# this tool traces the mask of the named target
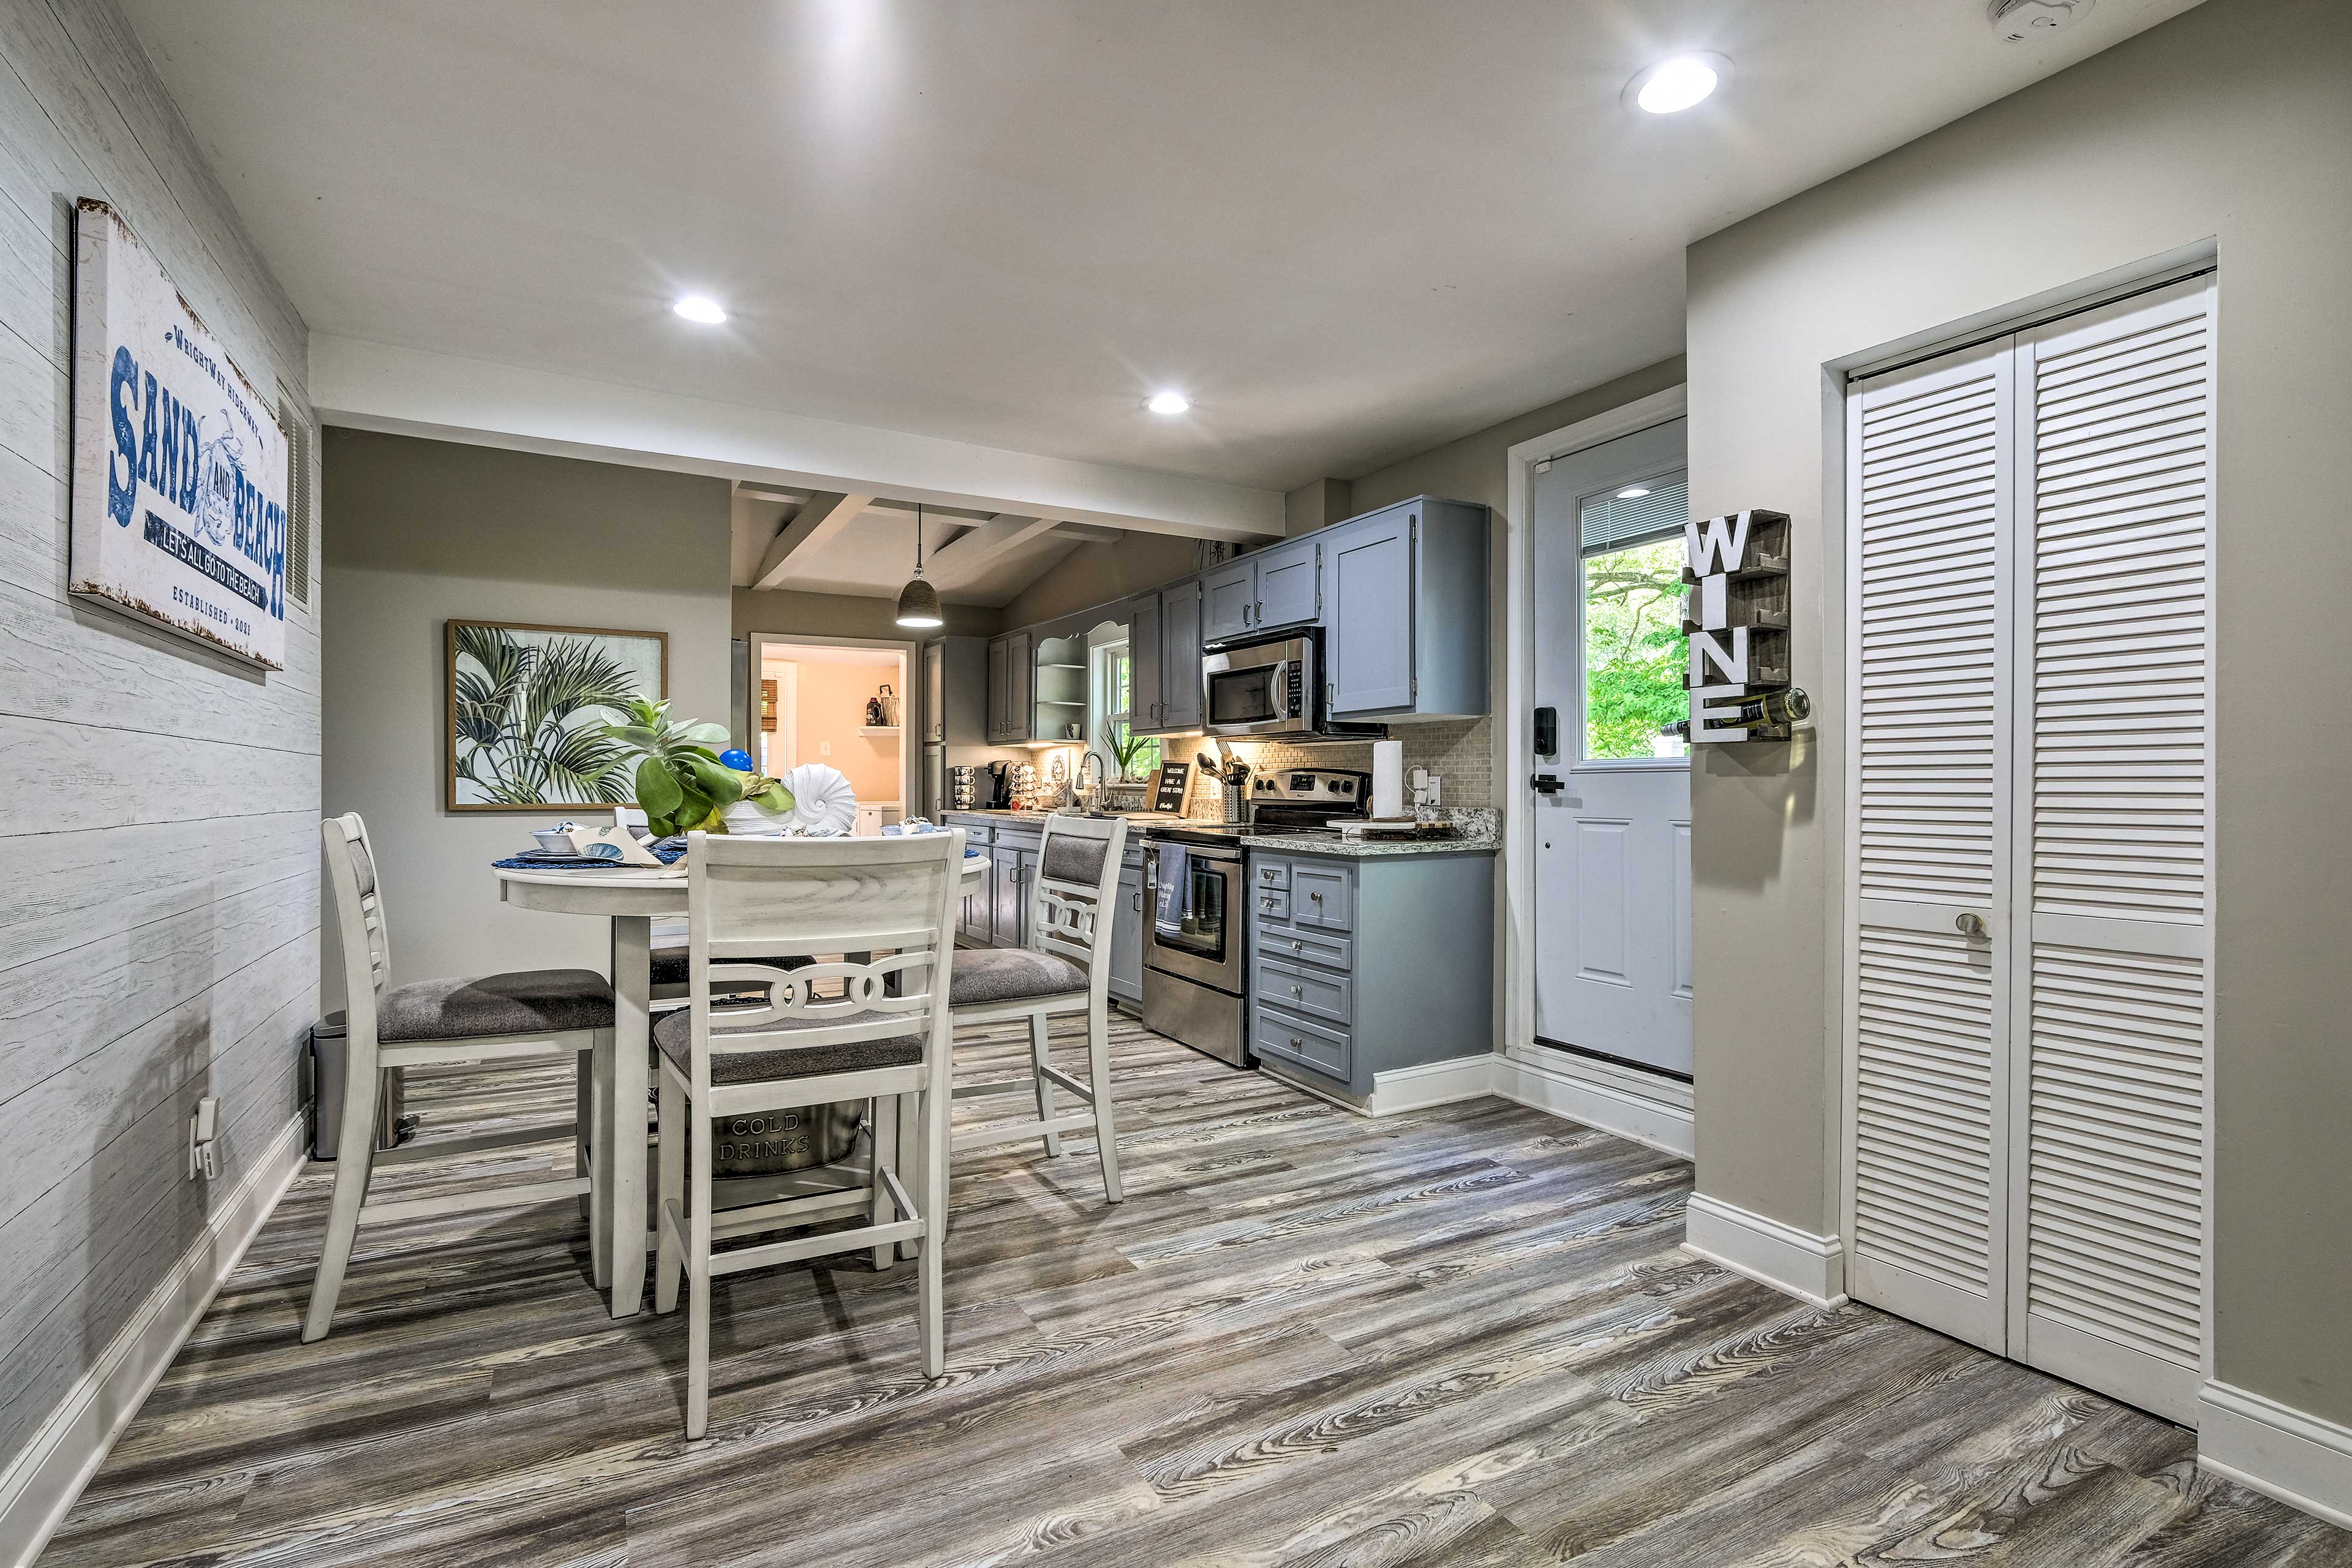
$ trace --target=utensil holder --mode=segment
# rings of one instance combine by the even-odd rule
[[[1221,822],[1227,824],[1241,824],[1246,821],[1245,790],[1240,784],[1224,784],[1221,790]]]

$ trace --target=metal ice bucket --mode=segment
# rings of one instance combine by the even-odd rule
[[[714,1175],[737,1176],[776,1174],[845,1160],[855,1146],[866,1102],[856,1100],[781,1110],[740,1113],[712,1118]]]

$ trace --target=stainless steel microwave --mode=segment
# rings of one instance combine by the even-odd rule
[[[1203,659],[1203,727],[1208,735],[1267,740],[1362,739],[1386,736],[1386,725],[1332,722],[1327,710],[1328,691],[1319,632],[1309,630],[1279,639],[1209,653]]]

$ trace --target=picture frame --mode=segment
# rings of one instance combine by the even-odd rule
[[[449,813],[537,813],[570,810],[606,810],[634,803],[635,757],[593,731],[621,717],[614,704],[634,696],[667,700],[667,632],[452,618],[445,622],[443,805]]]

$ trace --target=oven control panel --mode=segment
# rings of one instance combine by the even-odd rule
[[[1370,774],[1354,770],[1308,769],[1281,769],[1255,776],[1253,788],[1255,800],[1303,805],[1321,805],[1355,810],[1370,798]]]

